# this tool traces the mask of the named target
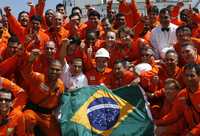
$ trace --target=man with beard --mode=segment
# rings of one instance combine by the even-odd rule
[[[34,50],[31,54],[27,63],[24,70],[22,71],[22,75],[23,75],[25,79],[30,79],[25,81],[29,89],[27,90],[28,98],[28,103],[26,106],[24,113],[26,124],[26,128],[29,134],[34,134],[34,127],[39,127],[39,128],[44,135],[53,136],[60,136],[60,131],[58,123],[53,113],[53,110],[58,107],[60,99],[59,99],[61,95],[64,91],[64,87],[63,83],[59,78],[62,71],[62,64],[57,60],[53,60],[50,64],[48,68],[48,72],[45,76],[45,74],[38,73],[33,71],[31,67],[33,63],[38,56],[39,55],[39,51],[38,50]]]
[[[111,89],[116,89],[120,87],[122,87],[131,83],[136,77],[136,75],[134,75],[134,73],[128,70],[126,70],[124,64],[123,66],[123,62],[119,61],[116,61],[114,65],[114,66],[111,76],[110,75],[111,81]]]
[[[112,87],[110,85],[111,82],[110,81],[110,74],[112,70],[113,69],[108,68],[108,62],[110,58],[109,52],[105,49],[104,48],[100,48],[96,53],[95,55],[96,67],[95,67],[86,73],[86,75],[88,79],[88,84],[91,85],[98,85],[102,84],[108,87],[108,88]]]

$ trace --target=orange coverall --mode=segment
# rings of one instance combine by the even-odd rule
[[[107,86],[109,89],[111,86],[110,75],[112,71],[112,69],[108,68],[106,68],[104,72],[99,72],[95,69],[97,68],[94,68],[92,69],[86,73],[86,75],[88,80],[88,84],[91,85],[98,85],[103,84]]]
[[[5,124],[0,125],[0,136],[26,136],[25,125],[24,117],[22,112],[18,109],[14,109],[10,112],[9,113],[6,118],[3,118],[0,114],[0,120],[5,120]]]
[[[110,76],[111,80],[111,89],[115,89],[129,84],[136,78],[136,75],[132,74],[134,73],[127,70],[126,69],[123,73],[122,77],[119,79],[118,79],[113,75],[115,74],[111,74],[111,78]]]
[[[186,120],[185,122],[188,127],[186,128],[188,129],[182,130],[183,135],[184,134],[189,132],[191,133],[195,136],[199,136],[200,134],[200,113],[199,115],[200,109],[200,98],[199,100],[200,94],[200,86],[197,91],[193,93],[192,94],[187,91],[187,89],[183,89],[178,95],[175,101],[171,111],[166,115],[160,119],[155,121],[156,124],[161,126],[165,126],[170,124],[176,121],[180,118],[182,117]]]
[[[59,125],[54,115],[52,114],[54,109],[58,106],[60,100],[60,96],[64,91],[64,87],[63,83],[59,78],[57,81],[57,88],[53,90],[48,86],[47,81],[47,77],[43,74],[38,73],[32,71],[32,64],[27,64],[26,68],[22,71],[24,78],[27,79],[26,82],[29,88],[27,91],[29,101],[27,105],[27,109],[24,112],[24,114],[27,126],[27,130],[30,126],[29,125],[33,126],[38,125],[41,130],[45,135],[52,136],[60,136],[60,132]],[[33,129],[32,132],[33,134]]]

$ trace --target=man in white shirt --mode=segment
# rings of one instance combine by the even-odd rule
[[[177,42],[176,33],[177,26],[169,22],[171,21],[169,12],[165,7],[163,10],[162,8],[159,14],[160,21],[160,25],[156,27],[152,30],[150,40],[153,47],[156,53],[156,57],[157,55],[158,59],[165,50],[165,48],[173,48],[173,45]]]
[[[83,87],[88,86],[88,82],[87,77],[83,74],[82,70],[83,66],[83,63],[81,58],[75,58],[72,63],[73,64],[68,65],[66,61],[65,65],[63,67],[63,71],[61,75],[61,78],[64,84],[66,89],[68,89],[68,91],[71,91],[75,89]]]

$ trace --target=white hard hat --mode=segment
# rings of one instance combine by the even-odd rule
[[[98,49],[95,55],[95,58],[100,57],[110,58],[109,52],[104,48],[100,48],[99,51]]]
[[[139,75],[143,72],[151,71],[152,70],[152,66],[150,64],[146,63],[139,63],[141,64],[137,64],[135,67],[135,72]]]

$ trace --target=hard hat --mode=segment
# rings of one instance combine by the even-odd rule
[[[135,67],[135,72],[139,75],[144,72],[151,71],[152,70],[152,66],[150,64],[146,63],[139,63],[141,64],[137,64]]]
[[[95,58],[99,57],[110,58],[109,52],[104,48],[100,48],[99,51],[98,49],[95,55]]]

